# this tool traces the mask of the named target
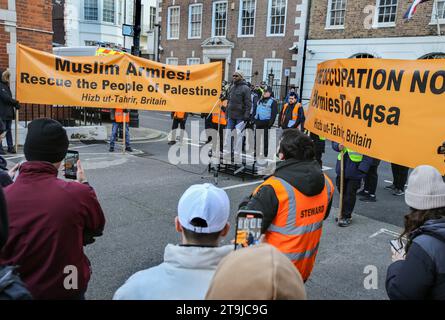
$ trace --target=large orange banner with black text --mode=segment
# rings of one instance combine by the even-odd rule
[[[372,157],[413,168],[419,165],[426,164],[436,167],[441,173],[445,175],[445,155],[439,154],[438,149],[445,141],[445,60],[413,60],[357,59],[344,59],[327,61],[318,65],[314,86],[305,124],[310,131],[334,141],[341,143],[353,150]]]
[[[63,57],[36,50],[19,44],[17,48],[17,99],[23,103],[46,104],[106,108],[120,108],[171,111],[180,111],[202,113],[209,112],[218,100],[221,91],[222,75],[222,63],[213,63],[189,66],[180,66],[166,65],[126,54],[105,56],[75,57]]]

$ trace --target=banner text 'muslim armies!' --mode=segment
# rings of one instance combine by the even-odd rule
[[[121,75],[122,71],[120,65],[116,64],[107,64],[103,62],[83,63],[77,62],[73,62],[67,59],[56,57],[55,60],[55,67],[56,71],[71,73],[86,74],[111,75]],[[133,62],[129,62],[125,69],[125,75],[130,76],[136,76],[150,78],[161,79],[178,80],[185,81],[190,80],[191,73],[189,69],[185,72],[171,70],[167,70],[165,66],[159,68],[153,67],[136,66]]]

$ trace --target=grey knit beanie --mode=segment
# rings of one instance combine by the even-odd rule
[[[445,184],[440,173],[434,167],[427,165],[422,165],[415,168],[410,175],[408,181],[408,186],[405,193],[405,203],[412,208],[419,210],[425,210],[445,207]]]

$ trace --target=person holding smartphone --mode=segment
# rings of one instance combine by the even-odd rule
[[[19,265],[18,271],[34,299],[83,299],[91,274],[90,263],[83,250],[83,246],[93,242],[95,237],[101,236],[105,225],[104,215],[95,193],[88,182],[80,160],[77,161],[76,181],[69,181],[58,178],[59,169],[67,153],[69,142],[66,132],[59,122],[49,119],[38,119],[30,122],[24,146],[24,154],[27,161],[20,165],[20,171],[14,183],[4,189],[9,213],[10,234],[7,242],[0,253],[0,265]],[[72,287],[66,287],[64,283],[67,276],[65,266],[73,266],[77,272],[77,283]]]
[[[409,178],[405,196],[405,202],[411,208],[411,212],[405,216],[405,228],[399,239],[407,238],[406,244],[403,245],[403,241],[392,241],[392,258],[394,262],[390,265],[387,271],[386,286],[387,294],[391,300],[445,300],[445,184],[440,173],[434,167],[423,165],[414,169]],[[403,247],[396,245],[401,243]]]
[[[299,270],[305,282],[309,277],[314,265],[322,230],[323,221],[328,217],[331,207],[334,189],[331,181],[322,171],[318,163],[315,159],[314,146],[310,138],[297,129],[289,129],[284,132],[280,143],[279,158],[283,161],[277,165],[275,173],[267,179],[255,190],[251,196],[240,205],[240,209],[259,211],[263,213],[262,230],[265,235],[264,241],[274,246],[288,257]]]

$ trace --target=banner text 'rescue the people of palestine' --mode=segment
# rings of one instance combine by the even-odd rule
[[[441,173],[445,174],[445,156],[438,154],[438,149],[445,141],[445,60],[396,60],[374,59],[345,59],[327,61],[318,65],[312,96],[307,114],[306,126],[310,131],[334,141],[342,143],[352,150],[383,160],[413,168],[419,165],[428,164],[437,168]]]
[[[82,57],[60,57],[21,45],[17,45],[17,99],[23,103],[28,103],[107,108],[120,108],[154,110],[196,112],[196,113],[209,112],[218,100],[221,91],[222,73],[221,62],[189,66],[180,66],[166,65],[126,54],[122,55]]]

